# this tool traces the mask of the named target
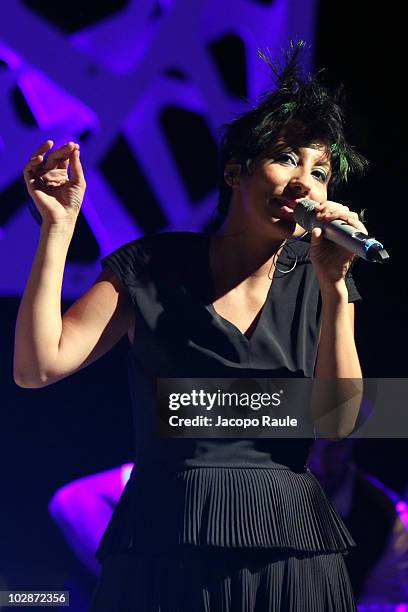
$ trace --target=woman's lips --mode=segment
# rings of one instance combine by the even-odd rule
[[[293,215],[294,209],[286,205],[280,207],[280,210],[282,210]]]
[[[275,196],[271,197],[271,201],[281,207],[283,207],[288,208],[292,210],[297,206],[297,202],[293,200],[286,198]]]
[[[275,216],[293,220],[293,213],[296,203],[289,202],[278,198],[272,198],[269,200],[269,204],[273,211]]]

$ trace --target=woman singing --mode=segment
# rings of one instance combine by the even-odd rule
[[[221,147],[220,193],[216,221],[210,233],[162,233],[131,241],[103,259],[103,270],[93,286],[61,316],[60,303],[65,260],[85,190],[78,145],[72,142],[51,152],[53,141],[42,144],[24,168],[28,190],[42,217],[40,241],[19,312],[16,331],[15,380],[20,386],[36,388],[54,383],[97,360],[127,333],[130,341],[128,365],[136,444],[135,467],[97,552],[103,571],[92,605],[93,612],[312,612],[348,612],[356,607],[343,558],[354,542],[313,475],[305,466],[311,441],[306,439],[225,438],[161,439],[156,430],[156,382],[158,378],[253,378],[360,379],[362,375],[354,339],[354,302],[360,298],[349,272],[352,254],[323,238],[320,228],[312,231],[310,243],[299,240],[305,232],[294,220],[294,211],[303,197],[318,202],[318,218],[343,220],[365,232],[357,214],[328,197],[349,172],[362,169],[366,162],[345,141],[342,111],[333,96],[313,77],[300,77],[297,64],[302,44],[292,46],[282,69],[271,65],[279,82],[276,90],[266,93],[258,105],[226,125]],[[336,419],[335,430],[321,433],[336,438],[351,432],[354,422],[346,412]]]

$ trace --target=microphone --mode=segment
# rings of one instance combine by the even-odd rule
[[[343,247],[358,256],[370,262],[385,263],[390,257],[383,245],[374,238],[369,236],[342,220],[338,220],[326,221],[317,219],[315,209],[319,203],[305,198],[299,202],[294,211],[294,217],[297,223],[310,233],[315,228],[322,228],[324,238],[325,238]]]

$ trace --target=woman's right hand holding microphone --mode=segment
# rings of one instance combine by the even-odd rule
[[[24,177],[28,191],[36,206],[43,220],[43,226],[70,226],[74,227],[81,207],[86,186],[79,153],[79,144],[70,142],[50,153],[44,163],[45,155],[53,148],[53,140],[48,140],[36,150],[24,169]]]

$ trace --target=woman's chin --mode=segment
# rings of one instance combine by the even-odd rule
[[[294,232],[297,225],[294,218],[293,209],[287,206],[279,206],[274,203],[268,202],[267,211],[268,217],[271,224],[275,225],[281,229],[285,231]]]
[[[300,233],[297,231],[299,227],[294,219],[292,214],[292,218],[284,218],[271,216],[269,219],[269,226],[272,231],[274,230],[277,231],[281,234],[285,234],[285,237],[293,236],[296,232],[296,234]]]

